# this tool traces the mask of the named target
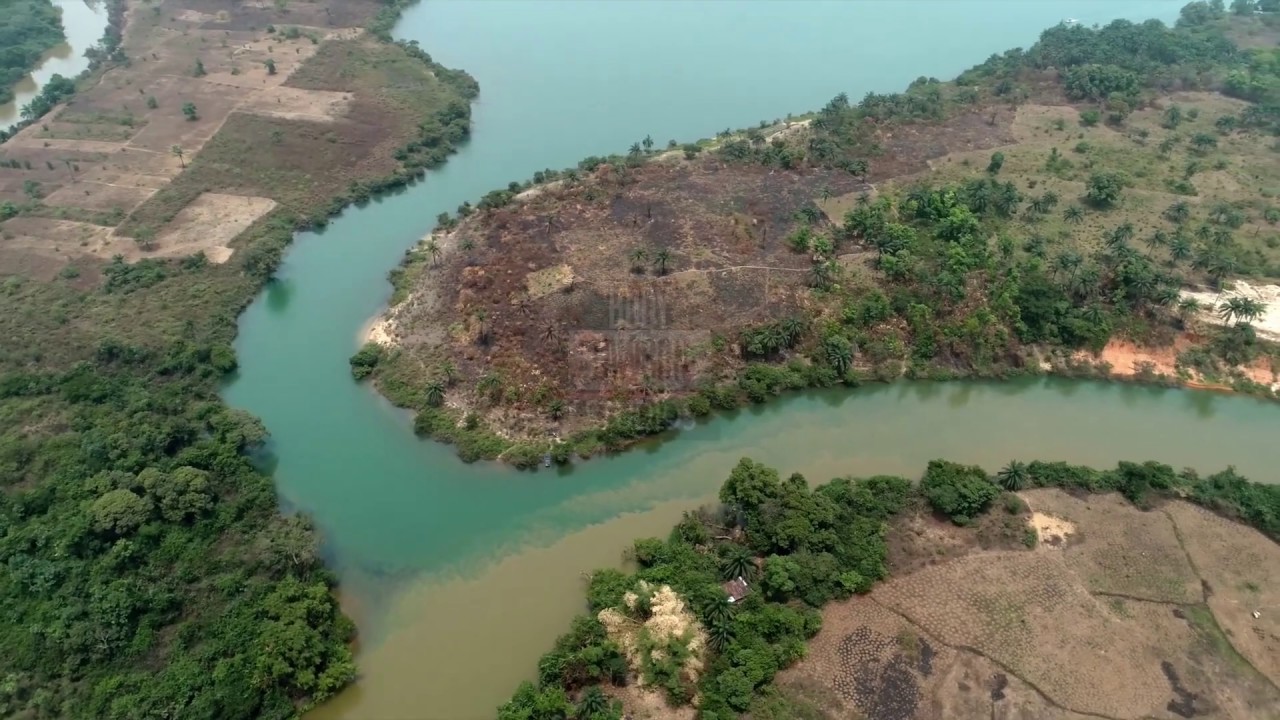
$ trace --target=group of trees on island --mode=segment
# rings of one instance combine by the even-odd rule
[[[1123,462],[1108,471],[1060,462],[1011,462],[993,476],[980,467],[941,460],[931,460],[918,484],[901,477],[838,478],[814,488],[798,473],[784,479],[773,469],[745,457],[735,466],[719,492],[720,506],[686,514],[665,539],[637,539],[631,551],[640,569],[630,574],[606,568],[592,574],[586,593],[589,613],[575,618],[570,629],[538,663],[538,682],[525,682],[498,712],[498,720],[619,720],[623,709],[602,687],[625,685],[639,675],[673,705],[686,705],[696,696],[701,720],[731,720],[755,708],[777,672],[805,657],[805,641],[818,632],[822,620],[817,610],[830,601],[866,592],[889,574],[885,532],[905,510],[929,509],[963,526],[1002,506],[1015,513],[1026,507],[1015,497],[998,502],[1006,492],[1042,487],[1062,487],[1077,492],[1118,492],[1143,509],[1178,496],[1240,520],[1280,540],[1280,486],[1250,482],[1231,469],[1205,477],[1155,462]],[[702,671],[694,685],[675,668],[651,662],[629,669],[625,653],[598,618],[603,609],[623,613],[636,622],[644,622],[646,606],[623,603],[625,593],[652,586],[670,586],[692,607],[707,639]],[[722,583],[740,577],[747,579],[750,592],[731,604]],[[669,666],[683,659],[676,652],[665,661]],[[1035,544],[1034,530],[1027,529],[1027,544]]]

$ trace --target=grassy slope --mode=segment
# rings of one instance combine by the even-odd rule
[[[405,341],[392,351],[368,347],[354,365],[395,402],[418,411],[418,431],[456,444],[464,458],[499,457],[529,467],[549,451],[559,460],[622,446],[634,438],[665,429],[674,417],[763,399],[789,388],[911,376],[940,378],[1038,372],[1046,362],[1063,373],[1097,372],[1076,354],[1118,337],[1165,345],[1194,324],[1177,306],[1176,290],[1187,285],[1216,284],[1231,276],[1280,277],[1280,177],[1275,160],[1273,45],[1244,54],[1227,39],[1266,20],[1219,18],[1158,37],[1184,57],[1174,64],[1132,53],[1134,25],[1121,22],[1099,34],[1083,28],[1059,32],[1030,52],[997,58],[948,84],[919,83],[900,96],[872,96],[856,106],[833,105],[814,116],[821,126],[787,128],[767,125],[672,152],[636,150],[627,156],[588,159],[570,171],[541,173],[525,186],[555,181],[533,199],[513,201],[513,189],[490,192],[455,230],[438,264],[427,241],[393,275],[397,300],[412,300],[393,312]],[[621,371],[588,398],[573,367],[596,332],[616,344],[625,334],[583,323],[581,296],[603,299],[626,285],[662,292],[675,320],[654,334],[690,323],[706,335],[682,350],[683,377],[663,376],[664,355],[608,365]],[[1232,368],[1247,364],[1263,380],[1275,351],[1238,328],[1234,334],[1203,328],[1181,352],[1179,373],[1263,394],[1272,392]],[[1120,64],[1135,84],[1122,95],[1096,101],[1048,64],[1077,53]],[[802,335],[752,354],[745,346],[779,316],[728,310],[745,293],[774,303],[782,286],[791,287],[790,308],[803,307]],[[724,295],[711,273],[713,301],[675,276],[741,265],[780,267],[790,275],[759,273]],[[581,279],[570,291],[532,298],[522,290],[524,272],[569,263]],[[1125,187],[1112,207],[1100,207],[1086,198],[1090,177],[1113,173]],[[974,224],[959,244],[945,237],[949,220],[927,203],[922,187]],[[1006,213],[972,199],[982,183],[1016,197]],[[830,276],[806,289],[773,278],[803,278],[813,256]],[[658,249],[671,251],[673,276],[659,278],[651,262]],[[803,253],[783,245],[805,226],[812,237]],[[1233,85],[1257,104],[1204,90]],[[439,302],[421,303],[414,290],[438,287]],[[638,247],[649,252],[637,274],[628,255]],[[1188,216],[1171,221],[1166,209],[1185,200]],[[994,149],[1005,158],[998,173],[986,170]],[[1103,121],[1089,126],[1080,113],[1100,108]],[[840,188],[864,174],[871,183],[849,192]],[[861,216],[849,217],[872,193],[877,199]],[[856,349],[852,362],[839,358],[841,345]],[[886,223],[909,239],[890,242]],[[816,238],[825,238],[835,250],[819,250]],[[1057,196],[1040,212],[1035,200]],[[1178,237],[1190,254],[1172,251]],[[848,163],[869,159],[869,171]],[[1181,120],[1166,119],[1176,105]]]
[[[0,715],[26,718],[289,717],[348,683],[356,674],[347,645],[354,631],[330,595],[332,579],[319,562],[316,536],[304,519],[281,519],[271,481],[247,460],[266,435],[258,422],[224,406],[216,393],[221,376],[234,368],[235,319],[269,277],[294,231],[384,187],[392,187],[443,161],[468,128],[471,79],[435,64],[414,48],[366,40],[326,43],[295,82],[356,92],[354,111],[376,115],[380,153],[364,166],[330,153],[296,152],[315,131],[309,123],[240,119],[226,124],[172,189],[128,219],[122,230],[162,226],[192,192],[247,186],[281,205],[235,241],[237,253],[227,265],[211,266],[200,258],[100,265],[83,259],[52,282],[38,282],[8,268],[0,279],[0,549],[0,605],[7,619],[0,633]],[[346,146],[368,155],[359,122],[327,128]],[[332,178],[305,188],[298,179],[309,171]],[[392,3],[377,25],[388,25],[396,8]]]

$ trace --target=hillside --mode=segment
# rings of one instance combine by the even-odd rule
[[[1099,29],[1062,25],[1049,29],[1033,47],[995,56],[948,83],[921,77],[902,94],[836,98],[816,113],[684,145],[637,142],[626,155],[587,158],[573,169],[543,172],[460,208],[393,273],[396,296],[351,364],[357,378],[369,376],[392,401],[417,411],[418,432],[456,443],[463,458],[500,457],[523,466],[611,449],[670,427],[677,418],[764,400],[787,389],[914,377],[1000,377],[1022,373],[1111,374],[1275,394],[1277,361],[1263,301],[1228,290],[1239,277],[1261,284],[1280,276],[1279,63],[1276,16],[1229,15],[1193,2],[1175,28],[1118,21]]]
[[[918,482],[897,476],[839,477],[815,486],[744,457],[719,489],[719,503],[688,512],[665,538],[637,538],[629,552],[635,571],[597,570],[586,585],[587,610],[537,663],[537,682],[524,682],[498,711],[498,720],[619,720],[791,720],[1000,718],[1038,720],[1191,718],[1252,720],[1280,714],[1280,621],[1271,610],[1280,588],[1266,570],[1280,562],[1277,485],[1250,483],[1230,469],[1205,477],[1155,462],[1129,463],[1104,471],[1058,462],[1012,462],[997,473],[941,460],[930,461]]]

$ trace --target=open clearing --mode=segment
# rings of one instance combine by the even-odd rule
[[[1280,669],[1280,588],[1268,570],[1280,567],[1280,548],[1255,531],[1180,501],[1144,513],[1115,495],[1076,497],[1056,489],[1022,492],[1041,527],[1055,527],[1067,540],[1040,544],[1035,551],[980,551],[896,577],[863,596],[826,607],[822,632],[811,642],[809,657],[778,677],[779,686],[802,695],[815,685],[840,697],[839,707],[826,708],[828,718],[863,717],[890,720],[985,717],[1065,720],[1083,718],[1259,718],[1280,716],[1280,693],[1274,681]],[[1264,608],[1260,619],[1252,618],[1254,608]]]
[[[0,147],[0,204],[11,203],[20,215],[0,224],[0,274],[50,279],[66,264],[86,260],[173,258],[203,252],[211,262],[225,262],[234,253],[235,238],[279,205],[307,217],[354,179],[385,176],[397,168],[393,153],[417,132],[406,110],[435,102],[430,71],[399,48],[375,42],[358,30],[381,6],[372,0],[348,2],[301,0],[289,3],[216,3],[197,0],[170,0],[131,6],[122,46],[131,62],[109,68],[76,95]],[[404,80],[387,83],[384,73]]]

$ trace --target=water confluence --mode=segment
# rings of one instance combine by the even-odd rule
[[[414,438],[407,416],[350,379],[347,364],[360,328],[390,296],[384,276],[441,212],[546,167],[563,168],[588,155],[619,151],[645,136],[684,141],[818,107],[837,93],[894,92],[921,74],[946,78],[1000,50],[1033,42],[1040,30],[1070,16],[1085,23],[1174,17],[1180,3],[1157,0],[1074,1],[926,0],[899,2],[476,2],[429,0],[407,12],[397,33],[418,41],[441,62],[470,71],[481,83],[472,143],[424,182],[340,217],[322,232],[300,234],[275,280],[242,317],[237,349],[242,370],[226,390],[227,401],[261,416],[272,433],[277,483],[286,505],[312,514],[324,534],[328,559],[342,580],[344,602],[362,630],[359,684],[315,713],[321,718],[489,718],[581,605],[581,573],[616,562],[633,537],[663,533],[682,512],[708,500],[738,458],[747,455],[820,481],[838,475],[887,472],[914,475],[934,456],[998,466],[1014,458],[1064,459],[1104,465],[1132,457],[1215,471],[1231,463],[1258,480],[1269,478],[1280,417],[1274,406],[1243,397],[1088,382],[1029,380],[1007,383],[912,383],[798,395],[682,430],[673,437],[563,471],[522,474],[495,464],[464,465],[449,448]]]
[[[14,100],[6,104],[0,104],[0,129],[6,130],[21,119],[21,108],[39,93],[42,87],[56,74],[72,79],[88,68],[89,62],[84,55],[85,50],[95,46],[102,37],[108,22],[107,4],[101,0],[52,0],[53,4],[60,9],[65,41],[48,50],[38,66],[14,87]]]

